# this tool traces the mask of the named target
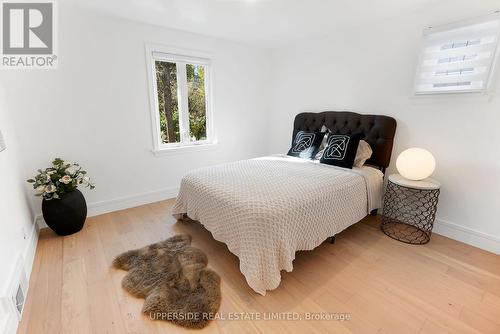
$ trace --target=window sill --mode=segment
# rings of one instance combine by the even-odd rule
[[[216,149],[217,145],[216,141],[211,143],[209,143],[181,146],[162,148],[156,149],[151,152],[157,157],[164,156],[183,154],[203,151],[207,151]]]

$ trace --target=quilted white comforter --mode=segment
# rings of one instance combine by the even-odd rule
[[[281,279],[280,270],[292,271],[293,267],[292,263],[298,250],[310,250],[318,246],[327,238],[336,234],[365,217],[370,210],[380,207],[383,179],[383,175],[379,170],[370,167],[356,168],[352,170],[321,164],[303,159],[279,155],[241,161],[192,171],[183,177],[179,193],[173,209],[174,216],[179,218],[186,214],[189,218],[201,222],[212,234],[215,239],[225,243],[231,252],[238,256],[240,261],[240,269],[252,289],[263,295],[269,290],[277,288]]]

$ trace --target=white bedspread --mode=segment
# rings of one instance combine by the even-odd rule
[[[380,207],[383,181],[383,175],[379,170],[370,167],[356,168],[349,170],[289,156],[279,155],[241,161],[195,170],[185,175],[182,180],[180,190],[172,212],[178,219],[185,213],[189,218],[201,222],[212,234],[215,239],[225,243],[231,252],[239,257],[241,270],[251,288],[262,295],[268,290],[277,288],[281,279],[280,270],[292,271],[292,264],[297,250],[310,250],[318,246],[327,238],[336,234],[365,217],[371,210]]]

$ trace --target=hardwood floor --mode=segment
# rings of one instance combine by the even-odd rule
[[[347,321],[217,320],[200,332],[207,333],[456,333],[500,333],[500,256],[434,234],[429,245],[412,246],[392,240],[380,232],[378,219],[370,216],[338,235],[335,244],[325,242],[313,251],[297,253],[293,273],[283,273],[281,286],[263,297],[250,290],[238,268],[238,259],[228,251],[225,245],[214,240],[209,232],[197,223],[176,222],[168,213],[173,202],[169,200],[88,219],[86,226],[80,233],[66,237],[58,237],[48,230],[42,231],[38,246],[25,309],[18,333],[121,333],[176,333],[195,332],[177,327],[167,322],[152,321],[140,313],[143,301],[127,294],[119,284],[125,272],[109,268],[113,257],[121,252],[153,243],[178,233],[190,233],[193,238],[193,245],[205,251],[209,259],[209,266],[218,272],[222,278],[222,305],[220,311],[223,316],[233,312],[296,312],[303,315],[307,312],[349,313],[351,318]]]

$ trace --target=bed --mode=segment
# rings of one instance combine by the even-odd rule
[[[383,186],[383,171],[389,165],[397,122],[392,117],[377,115],[364,115],[348,112],[299,113],[295,118],[292,139],[298,131],[319,131],[324,124],[333,133],[346,134],[362,132],[364,140],[370,144],[373,154],[363,167],[350,169],[342,168],[286,155],[275,155],[225,164],[191,171],[183,177],[177,199],[172,210],[173,215],[179,219],[186,217],[200,222],[217,240],[225,243],[230,251],[240,259],[240,270],[253,290],[263,295],[279,286],[281,279],[280,270],[292,271],[296,250],[313,250],[329,237],[334,236],[381,206],[381,198]]]

